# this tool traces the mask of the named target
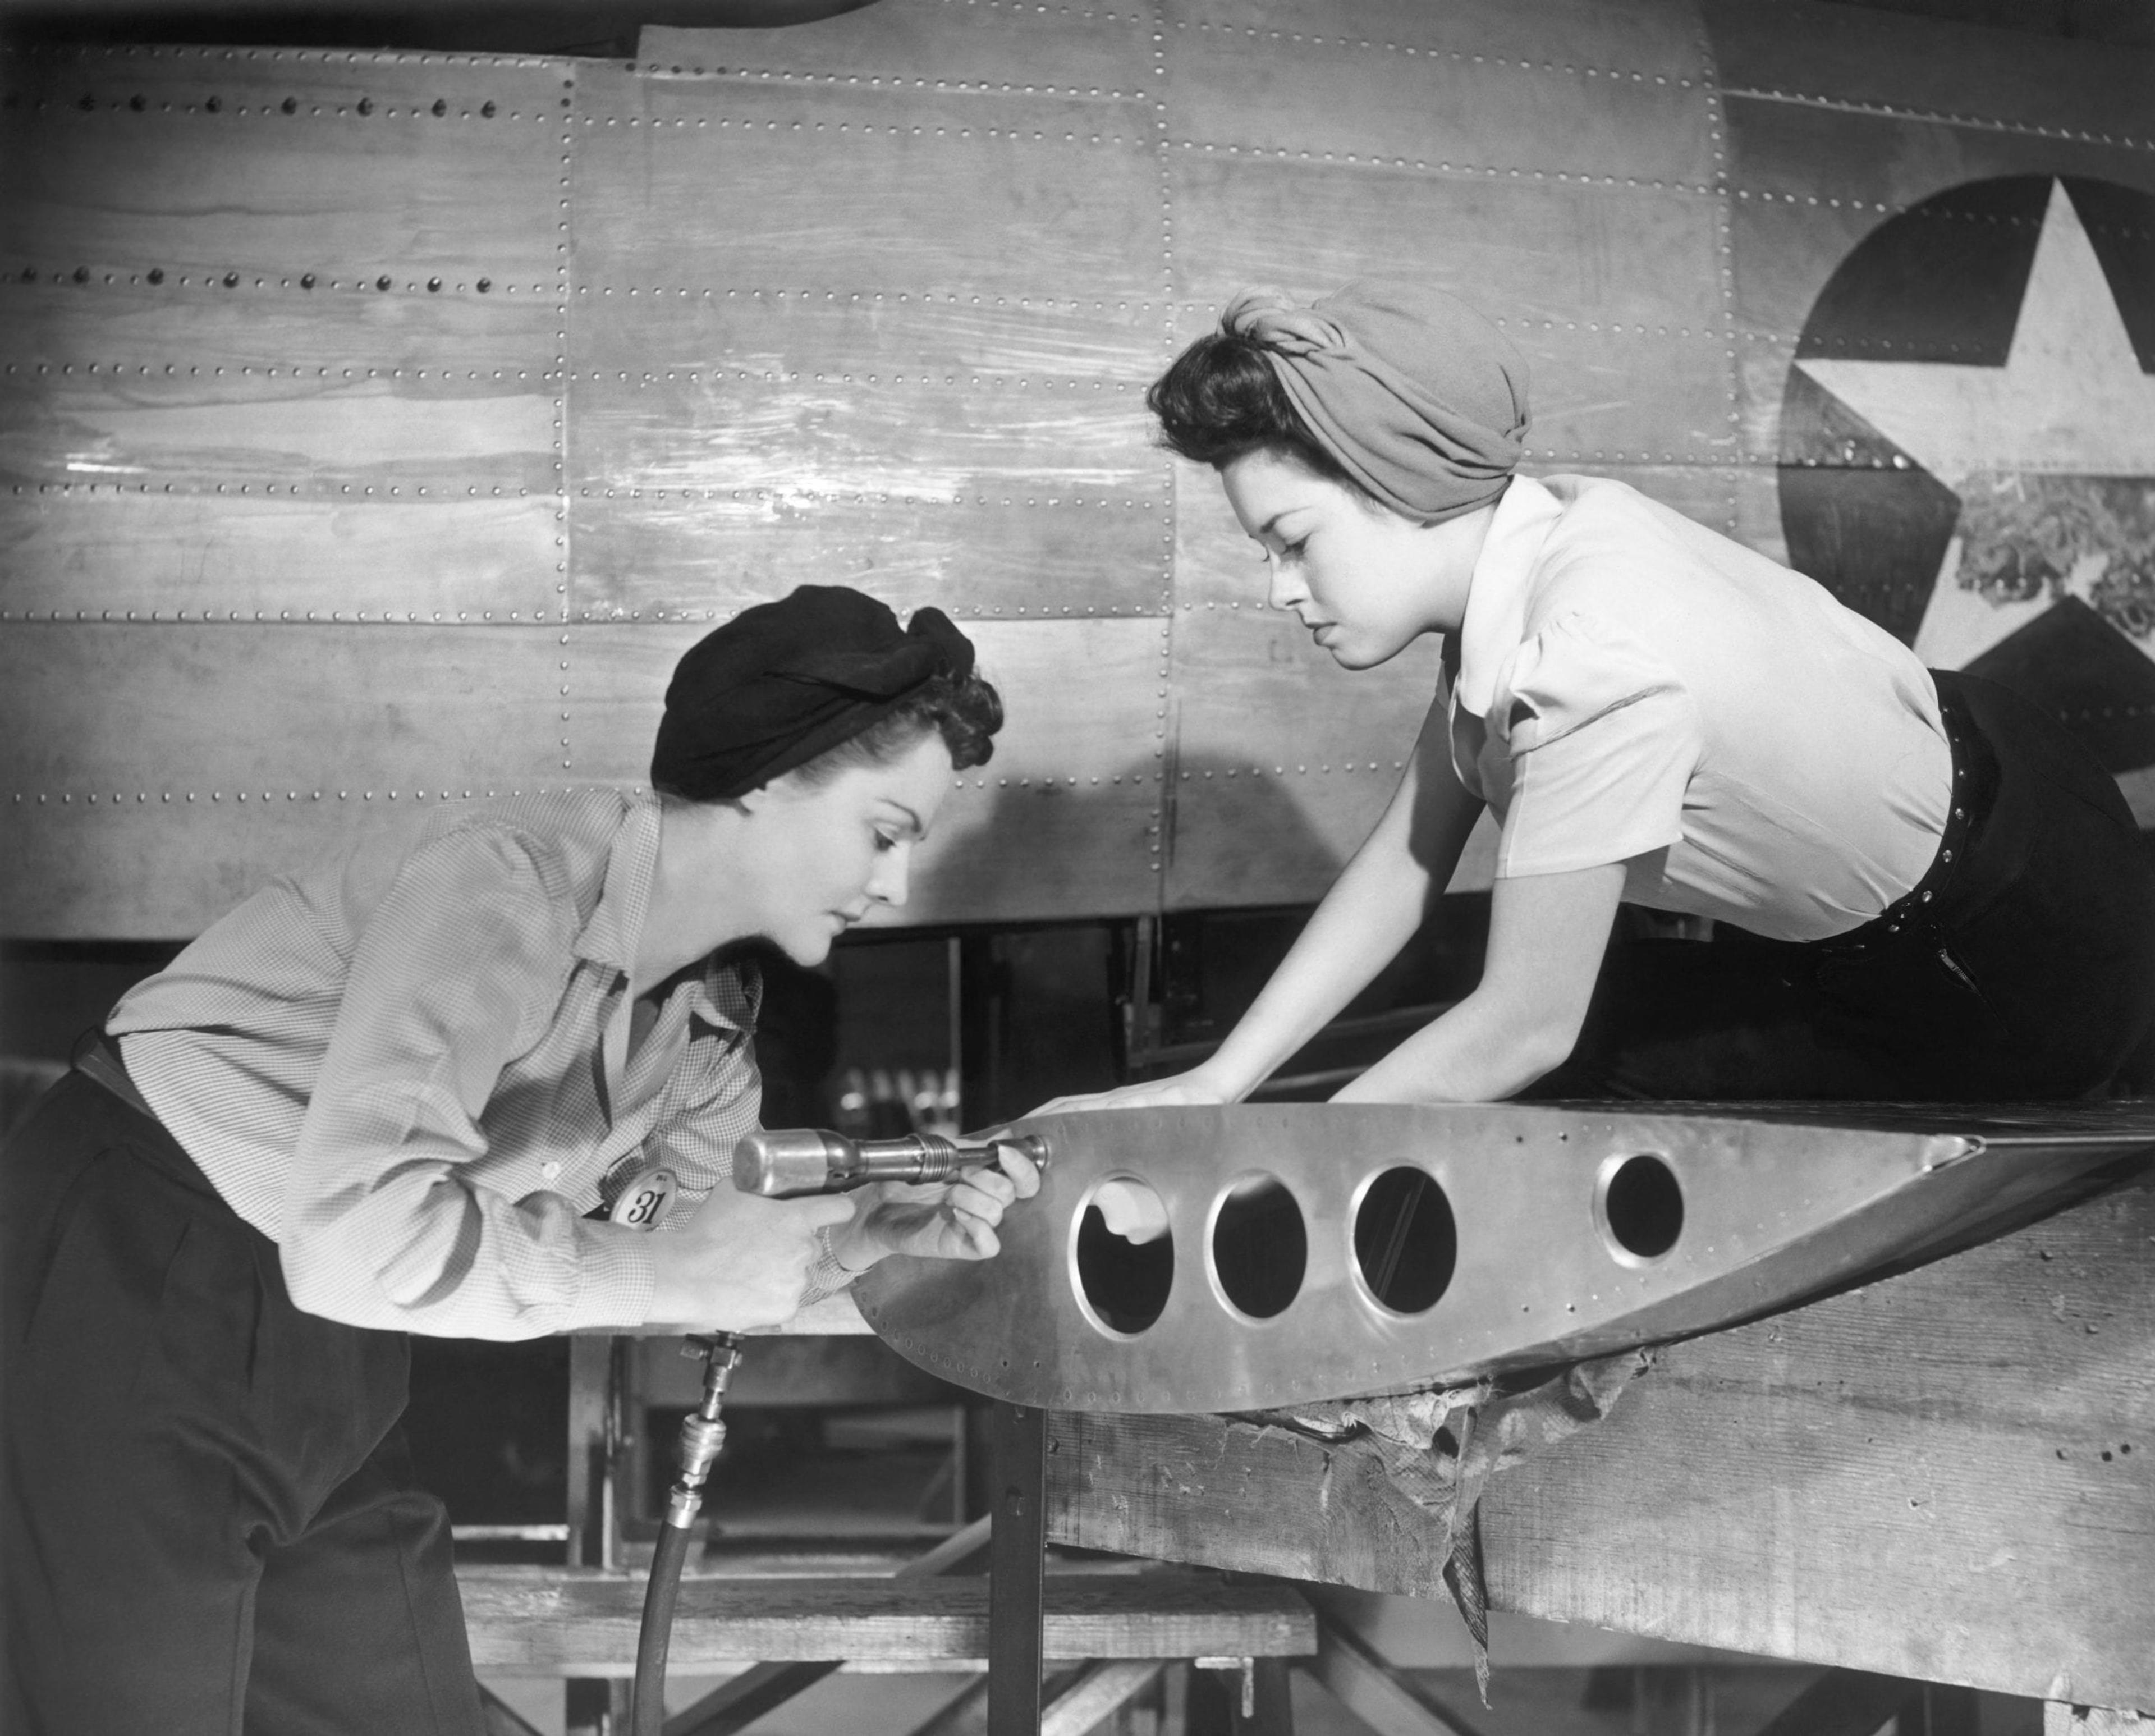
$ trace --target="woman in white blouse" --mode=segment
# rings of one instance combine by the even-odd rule
[[[1995,685],[1926,669],[1907,648],[1812,582],[1610,479],[1514,475],[1528,413],[1524,363],[1496,328],[1451,297],[1409,285],[1363,283],[1301,308],[1245,294],[1150,391],[1168,446],[1217,470],[1235,514],[1270,567],[1269,602],[1298,615],[1318,646],[1354,671],[1380,665],[1425,632],[1444,635],[1446,675],[1395,796],[1255,1003],[1213,1056],[1186,1073],[1081,1101],[1089,1105],[1232,1102],[1246,1095],[1366,986],[1430,914],[1485,806],[1501,826],[1486,961],[1478,987],[1342,1090],[1343,1100],[1493,1100],[1522,1093],[1692,1098],[1975,1099],[2067,1098],[2101,1089],[2155,1020],[2155,897],[2132,819],[2111,778],[2050,719]],[[1713,919],[1716,941],[1608,949],[1621,901]]]

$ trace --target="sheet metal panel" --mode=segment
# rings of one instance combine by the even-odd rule
[[[2155,1143],[2155,1126],[2144,1106],[2117,1103],[2040,1119],[1940,1107],[1759,1105],[1740,1114],[1667,1105],[1275,1105],[1103,1111],[1016,1123],[1049,1148],[1040,1195],[1004,1221],[1000,1257],[978,1263],[892,1258],[856,1286],[863,1316],[891,1346],[929,1371],[1006,1402],[1124,1413],[1244,1411],[1462,1381],[1490,1373],[1549,1366],[1729,1325],[1968,1242],[2084,1193]],[[1165,1269],[1144,1282],[1105,1252],[1091,1266],[1081,1229],[1098,1185],[1130,1177],[1154,1191],[1170,1231],[1148,1251]],[[1386,1287],[1408,1226],[1360,1223],[1379,1179],[1404,1168],[1436,1184],[1416,1201],[1421,1224],[1449,1219],[1426,1292],[1410,1300]],[[1298,1234],[1259,1239],[1257,1249],[1303,1248],[1303,1269],[1259,1306],[1231,1277],[1252,1253],[1227,1210],[1246,1183],[1275,1186]],[[1620,1176],[1644,1164],[1672,1206],[1648,1228],[1619,1195]]]
[[[931,601],[962,615],[1133,614],[1164,608],[1167,575],[1165,464],[1149,446],[1140,392],[1162,361],[1168,304],[1159,270],[1127,243],[1159,224],[1158,172],[1134,100],[1061,85],[1005,91],[975,60],[973,77],[785,74],[774,80],[607,73],[587,79],[579,95],[571,374],[577,617],[734,605],[806,581],[860,582],[902,607]],[[847,32],[816,34],[824,67],[884,64]],[[949,46],[936,14],[913,49]],[[805,207],[797,189],[810,181],[829,190]],[[704,64],[702,47],[680,44],[684,65]]]
[[[402,54],[236,48],[160,48],[23,54],[0,64],[13,104],[0,108],[0,156],[10,163],[8,203],[40,266],[194,277],[232,272],[274,281],[309,272],[344,285],[392,273],[402,294],[441,277],[441,294],[473,294],[482,275],[499,294],[553,296],[555,192],[545,146],[558,134],[565,68],[561,63]]]
[[[1267,0],[1227,8],[1187,3],[1169,6],[1170,141],[1292,159],[1403,165],[1421,161],[1512,177],[1583,179],[1603,185],[1682,185],[1707,192],[1716,171],[1717,141],[1695,15],[1688,5],[1592,6],[1478,0],[1438,8],[1395,1],[1344,7],[1324,0]]]
[[[2124,144],[2155,150],[2155,110],[2151,110],[2148,56],[2113,45],[2069,40],[2019,30],[1990,29],[1805,0],[1702,0],[1700,9],[1722,87],[1729,95],[1758,95],[1779,101],[1825,105],[1844,112],[1895,113],[1994,131],[2017,131],[2050,140]]]
[[[1264,284],[1303,300],[1359,275],[1401,276],[1450,289],[1489,314],[1528,355],[1535,407],[1531,453],[1541,463],[1609,463],[1613,453],[1682,462],[1723,462],[1733,452],[1718,282],[1718,225],[1712,202],[1692,196],[1481,182],[1413,172],[1241,161],[1178,154],[1171,160],[1176,184],[1178,269],[1187,294],[1180,333],[1193,337],[1238,289]]]
[[[944,0],[877,0],[877,3],[830,18],[781,28],[707,29],[647,24],[639,36],[638,59],[642,69],[660,75],[720,75],[807,84],[843,82],[847,90],[930,85],[937,89],[988,89],[1144,98],[1153,59],[1154,22],[1150,6],[1128,4],[1099,9],[1019,3],[952,4]]]
[[[1355,0],[1350,5],[1328,4],[1326,0],[1241,0],[1232,6],[1190,0],[1167,0],[1166,13],[1177,27],[1220,33],[1253,28],[1285,48],[1351,43],[1396,54],[1410,48],[1483,57],[1483,64],[1498,71],[1572,65],[1665,75],[1672,82],[1702,78],[1704,55],[1696,6],[1688,0],[1451,0],[1438,8],[1418,0]]]
[[[1428,638],[1378,670],[1348,673],[1313,644],[1293,617],[1263,607],[1262,570],[1221,501],[1205,512],[1186,511],[1177,552],[1179,588],[1173,642],[1175,758],[1170,774],[1166,903],[1171,909],[1309,902],[1318,899],[1384,810],[1438,687],[1438,642]]]
[[[375,814],[402,813],[413,802],[565,781],[560,632],[539,628],[230,625],[166,627],[72,622],[13,627],[0,636],[0,686],[19,725],[0,734],[0,795],[11,822],[0,830],[0,869],[12,932],[54,936],[171,938],[191,935],[272,874],[331,850]]]
[[[0,492],[0,622],[58,618],[124,621],[531,622],[559,617],[557,503],[550,491],[416,501],[335,499],[211,492],[170,495],[103,484],[44,484],[23,495]]]
[[[930,505],[894,494],[822,494],[804,488],[632,489],[577,525],[574,618],[700,617],[783,594],[798,583],[851,583],[886,601],[902,613],[932,603],[970,624],[977,619],[1159,615],[1165,607],[1168,520],[1156,477],[1142,494],[1068,499],[1040,490]]]
[[[579,74],[575,138],[579,304],[599,298],[612,261],[646,259],[663,248],[666,275],[631,279],[671,290],[683,285],[957,292],[988,300],[1037,293],[1062,300],[1081,284],[1088,299],[1144,299],[1161,284],[1159,256],[1130,242],[1158,233],[1158,189],[1145,110],[1129,100],[965,92],[786,88],[726,80],[654,79],[600,64]]]
[[[1158,619],[968,622],[979,652],[980,669],[1002,695],[1007,719],[990,764],[965,774],[914,864],[911,899],[903,911],[876,917],[878,924],[1015,921],[1140,913],[1158,908],[1161,776],[1165,766],[1165,633]],[[640,781],[645,775],[665,679],[675,658],[709,627],[696,622],[576,627],[566,634],[573,757],[578,780]]]

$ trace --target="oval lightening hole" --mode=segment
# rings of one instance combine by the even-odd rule
[[[1074,1250],[1078,1280],[1095,1317],[1112,1331],[1127,1334],[1141,1334],[1155,1322],[1166,1305],[1173,1283],[1174,1256],[1172,1231],[1165,1231],[1154,1240],[1137,1244],[1109,1229],[1098,1206],[1088,1203],[1081,1219]],[[1143,1183],[1124,1178],[1120,1185],[1146,1195],[1158,1218],[1166,1215],[1156,1193]]]
[[[1682,1188],[1669,1165],[1656,1155],[1640,1155],[1625,1159],[1610,1175],[1605,1196],[1605,1211],[1610,1233],[1621,1248],[1640,1259],[1656,1259],[1672,1248],[1681,1236],[1685,1212]]]
[[[1298,1294],[1307,1267],[1308,1237],[1302,1211],[1291,1192],[1274,1177],[1259,1175],[1243,1177],[1231,1189],[1216,1215],[1212,1239],[1212,1262],[1222,1293],[1236,1309],[1253,1319],[1272,1319],[1284,1311]]]
[[[1433,1177],[1418,1168],[1402,1166],[1383,1171],[1369,1187],[1356,1215],[1354,1237],[1355,1258],[1372,1295],[1385,1308],[1403,1314],[1419,1314],[1435,1305],[1448,1288],[1456,1265],[1457,1249],[1456,1222],[1446,1195]]]

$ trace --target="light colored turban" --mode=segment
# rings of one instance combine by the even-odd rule
[[[1500,495],[1519,458],[1528,420],[1528,372],[1523,356],[1486,318],[1441,291],[1410,284],[1361,279],[1300,309],[1272,291],[1246,290],[1230,302],[1221,326],[1260,345],[1293,407],[1318,443],[1373,497],[1406,517],[1427,524],[1456,516]]]

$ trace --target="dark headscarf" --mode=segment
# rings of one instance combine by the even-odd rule
[[[888,605],[847,586],[801,586],[782,600],[755,605],[704,637],[679,660],[668,686],[651,766],[652,784],[698,801],[733,798],[770,781],[869,728],[940,674],[963,680],[974,668],[974,646],[941,610],[924,607],[903,630]]]
[[[1221,329],[1258,343],[1294,408],[1315,438],[1369,494],[1406,517],[1427,524],[1454,517],[1501,495],[1519,458],[1528,418],[1527,364],[1508,340],[1478,313],[1443,292],[1411,284],[1359,280],[1299,309],[1270,291],[1245,291],[1229,304]]]

